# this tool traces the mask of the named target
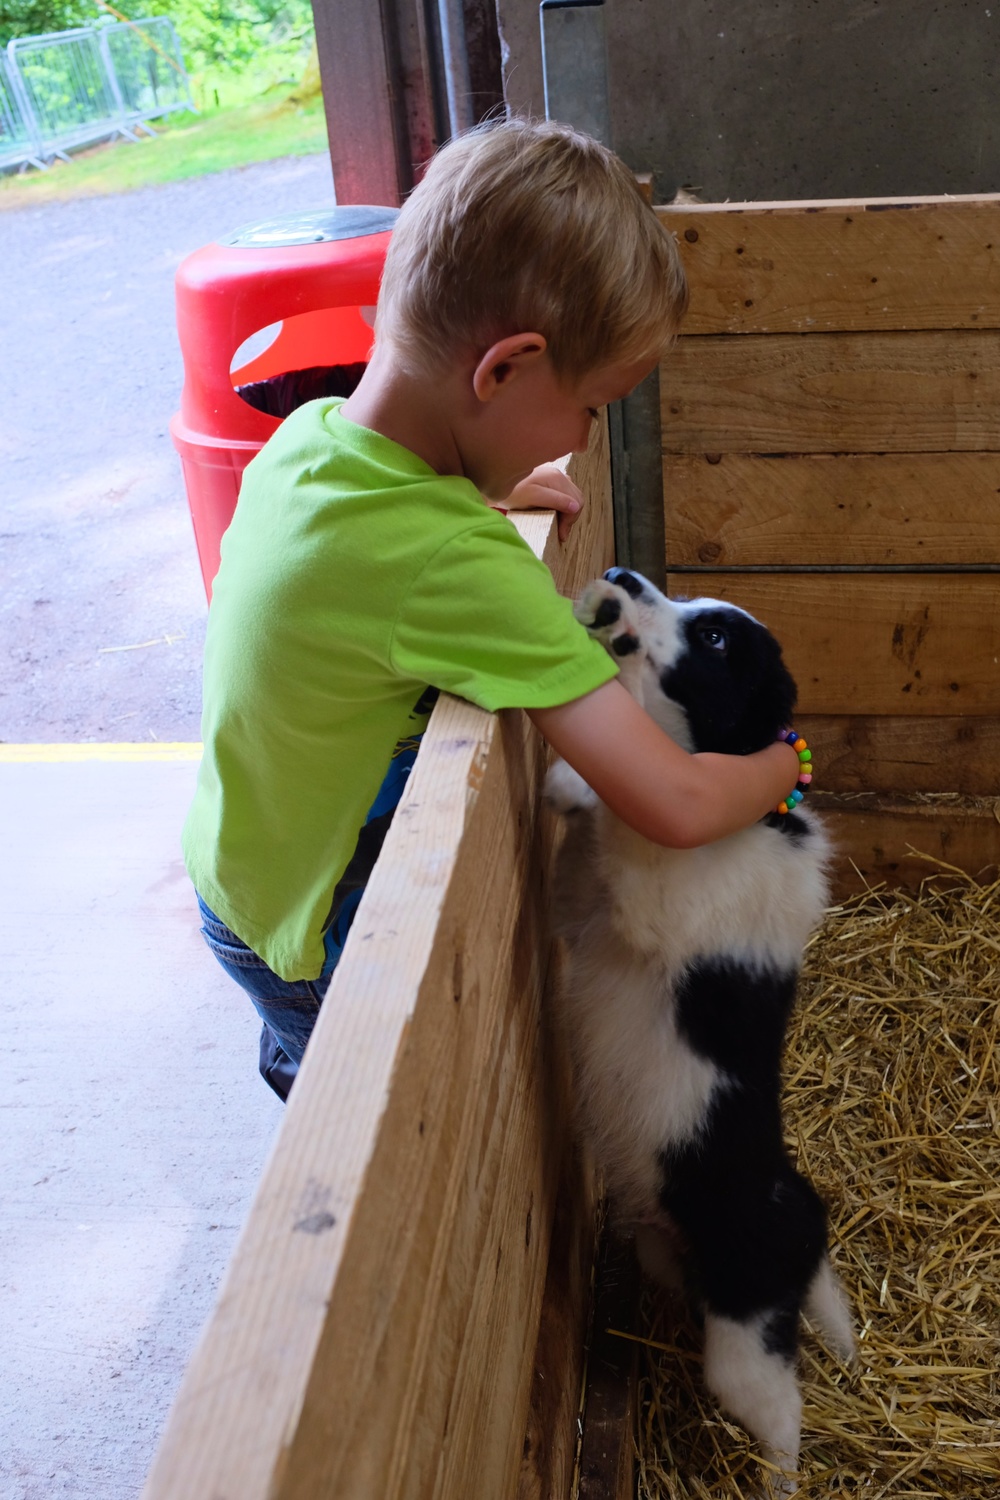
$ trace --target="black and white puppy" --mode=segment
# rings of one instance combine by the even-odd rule
[[[556,870],[556,925],[568,951],[557,1009],[572,1054],[580,1125],[595,1152],[617,1220],[635,1228],[638,1257],[648,1274],[691,1295],[704,1314],[704,1376],[715,1398],[759,1440],[764,1458],[780,1470],[779,1492],[794,1493],[802,1407],[794,1368],[802,1310],[844,1359],[854,1351],[850,1318],[828,1259],[824,1208],[810,1184],[793,1167],[783,1141],[780,1098],[783,1043],[805,943],[826,905],[828,842],[817,817],[802,806],[696,850],[673,850],[650,843],[618,820],[564,762],[550,770],[546,797],[570,817]],[[747,754],[767,746],[791,719],[796,690],[773,636],[745,611],[715,600],[670,601],[639,575],[616,567],[586,587],[575,614],[621,663],[621,681],[667,733],[687,750]]]

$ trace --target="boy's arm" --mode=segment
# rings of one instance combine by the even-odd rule
[[[753,755],[689,754],[672,741],[616,679],[578,699],[552,708],[529,710],[527,714],[551,746],[572,766],[623,822],[652,841],[668,847],[690,848],[715,841],[754,823],[775,807],[797,783],[799,760],[791,746],[778,742]]]

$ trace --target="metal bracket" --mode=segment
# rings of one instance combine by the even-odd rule
[[[610,147],[611,139],[605,23],[603,0],[541,0],[540,13],[545,110],[546,118],[570,124]]]

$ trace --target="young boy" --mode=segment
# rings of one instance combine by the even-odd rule
[[[492,504],[557,508],[563,535],[583,497],[547,462],[586,447],[598,409],[626,395],[655,367],[675,336],[687,298],[677,250],[618,159],[601,145],[563,125],[515,120],[471,131],[442,148],[400,214],[387,254],[370,365],[349,400],[315,400],[291,414],[246,472],[235,517],[224,540],[206,642],[202,765],[183,845],[211,949],[251,997],[264,1022],[260,1071],[286,1097],[438,689],[465,697],[490,711],[517,706],[619,816],[654,841],[681,848],[713,841],[759,819],[796,784],[798,757],[783,743],[751,756],[689,755],[667,737],[617,681],[614,661],[579,626],[546,569]]]

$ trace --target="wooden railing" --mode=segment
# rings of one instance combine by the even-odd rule
[[[493,716],[446,696],[439,703],[337,970],[216,1305],[180,1388],[144,1491],[144,1500],[497,1500],[566,1494],[579,1393],[583,1311],[590,1286],[576,1244],[589,1233],[587,1184],[565,1184],[571,1165],[564,1077],[542,1013],[551,953],[545,889],[555,829],[538,801],[545,747],[519,710]],[[516,523],[568,595],[610,563],[612,548],[606,435],[571,469],[590,501],[568,544],[559,544],[551,515],[525,515]],[[549,1284],[550,1317],[541,1319],[554,1217],[562,1180],[562,1239]],[[548,1365],[549,1393],[534,1379],[538,1364]]]

